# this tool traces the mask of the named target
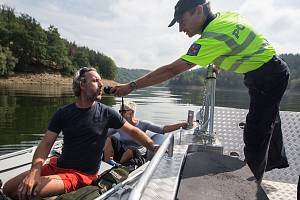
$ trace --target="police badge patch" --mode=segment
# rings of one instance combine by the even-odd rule
[[[202,45],[198,44],[195,43],[191,45],[187,53],[187,55],[194,56],[196,56],[198,53],[201,47],[201,46]]]

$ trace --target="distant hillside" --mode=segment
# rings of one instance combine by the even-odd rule
[[[187,85],[202,86],[204,85],[204,83],[206,72],[206,68],[197,68],[197,69],[190,71],[185,72],[176,76],[169,81],[169,85],[179,87],[177,86],[182,86],[186,87]],[[280,55],[289,65],[290,71],[291,73],[289,82],[288,89],[295,91],[300,91],[300,54],[282,54]],[[242,84],[243,82],[243,75],[232,72],[222,70],[218,76],[217,81],[217,88],[231,88],[240,89],[246,87]]]
[[[150,70],[140,69],[134,69],[118,68],[117,70],[117,74],[115,80],[116,81],[120,83],[126,83],[130,81],[134,80],[150,72]]]

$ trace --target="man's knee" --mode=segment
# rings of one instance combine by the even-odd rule
[[[24,172],[11,179],[6,182],[5,183],[3,187],[3,193],[9,197],[14,199],[18,199],[18,187],[21,182],[25,177],[28,173],[28,171],[27,171],[25,172]]]
[[[18,199],[17,191],[18,189],[18,185],[14,184],[9,181],[7,182],[3,185],[3,193],[7,196],[13,199]]]

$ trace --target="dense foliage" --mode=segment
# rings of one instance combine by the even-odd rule
[[[95,67],[105,79],[114,79],[117,73],[117,68],[113,60],[109,57],[101,53],[91,50],[86,47],[79,47],[74,43],[61,38],[57,28],[52,25],[49,26],[48,30],[44,30],[38,22],[32,17],[26,14],[16,15],[14,9],[3,5],[0,8],[0,76],[5,76],[15,72],[56,72],[67,75],[72,75],[79,67]]]
[[[206,73],[206,68],[201,68],[193,70],[192,70],[179,75],[175,77],[169,81],[169,85],[174,86],[180,86],[180,85],[184,86],[188,85],[203,86],[204,84],[205,77]],[[288,85],[289,89],[296,90],[300,91],[300,54],[281,54],[283,55],[279,55],[288,63],[290,70],[291,74],[289,86]],[[217,82],[217,88],[227,88],[231,89],[244,88],[243,81],[243,75],[232,72],[225,71],[221,71],[218,75]]]
[[[12,57],[12,52],[6,47],[2,47],[0,44],[0,76],[4,76],[8,75],[10,71],[14,70],[16,64],[18,60],[13,56]]]

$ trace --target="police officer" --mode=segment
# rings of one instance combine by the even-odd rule
[[[179,23],[179,32],[184,32],[190,37],[199,34],[200,38],[195,41],[190,47],[186,54],[177,60],[171,63],[161,67],[143,77],[129,83],[116,86],[112,90],[116,96],[123,96],[128,94],[134,90],[160,83],[173,77],[197,65],[202,66],[206,66],[212,63],[222,70],[233,71],[240,74],[244,74],[244,83],[249,90],[250,100],[250,105],[246,120],[246,125],[244,129],[244,141],[245,145],[244,149],[245,159],[253,173],[259,183],[261,183],[264,172],[277,168],[284,168],[289,166],[282,140],[281,123],[279,115],[279,106],[280,102],[288,83],[289,75],[289,70],[287,64],[277,55],[272,45],[260,34],[254,31],[245,19],[235,12],[222,12],[214,14],[211,11],[209,2],[205,0],[179,0],[175,7],[174,18],[169,25],[169,27],[173,26],[176,22]]]

